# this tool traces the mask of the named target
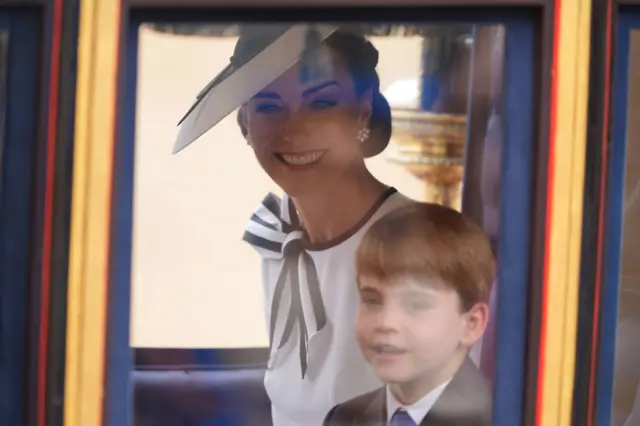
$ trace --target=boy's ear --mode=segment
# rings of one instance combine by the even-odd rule
[[[477,303],[464,314],[464,326],[463,341],[462,343],[469,347],[473,346],[482,336],[487,327],[489,314],[489,306],[485,303]]]

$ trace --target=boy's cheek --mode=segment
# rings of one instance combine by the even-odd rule
[[[367,333],[363,330],[357,327],[356,332],[356,338],[360,349],[363,355],[366,360],[371,360],[371,353],[368,343]]]
[[[367,315],[360,311],[356,322],[356,338],[360,346],[364,351],[368,345],[371,338],[372,332],[371,321],[367,319]]]
[[[365,333],[363,317],[361,311],[359,311],[356,320],[356,325],[355,330],[356,338],[359,344],[362,345],[365,337]]]

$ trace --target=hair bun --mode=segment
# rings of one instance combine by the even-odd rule
[[[370,41],[366,41],[365,46],[363,50],[364,54],[364,59],[367,67],[374,70],[377,66],[379,59],[379,52],[373,45]]]

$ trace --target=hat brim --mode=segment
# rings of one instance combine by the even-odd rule
[[[306,34],[310,28],[310,24],[297,24],[292,26],[265,48],[246,62],[239,66],[229,65],[213,80],[202,90],[198,98],[181,123],[178,135],[173,147],[174,154],[179,152],[199,138],[228,115],[249,100],[296,63],[300,58],[306,46]],[[314,25],[322,41],[338,29],[336,25]]]

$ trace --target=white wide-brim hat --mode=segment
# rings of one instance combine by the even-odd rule
[[[300,60],[306,49],[313,49],[338,29],[338,25],[320,24],[298,24],[294,25],[248,25],[239,38],[230,62],[197,96],[195,102],[180,122],[180,129],[173,147],[174,155],[195,141],[231,113],[253,97]],[[311,39],[308,34],[314,34]]]

